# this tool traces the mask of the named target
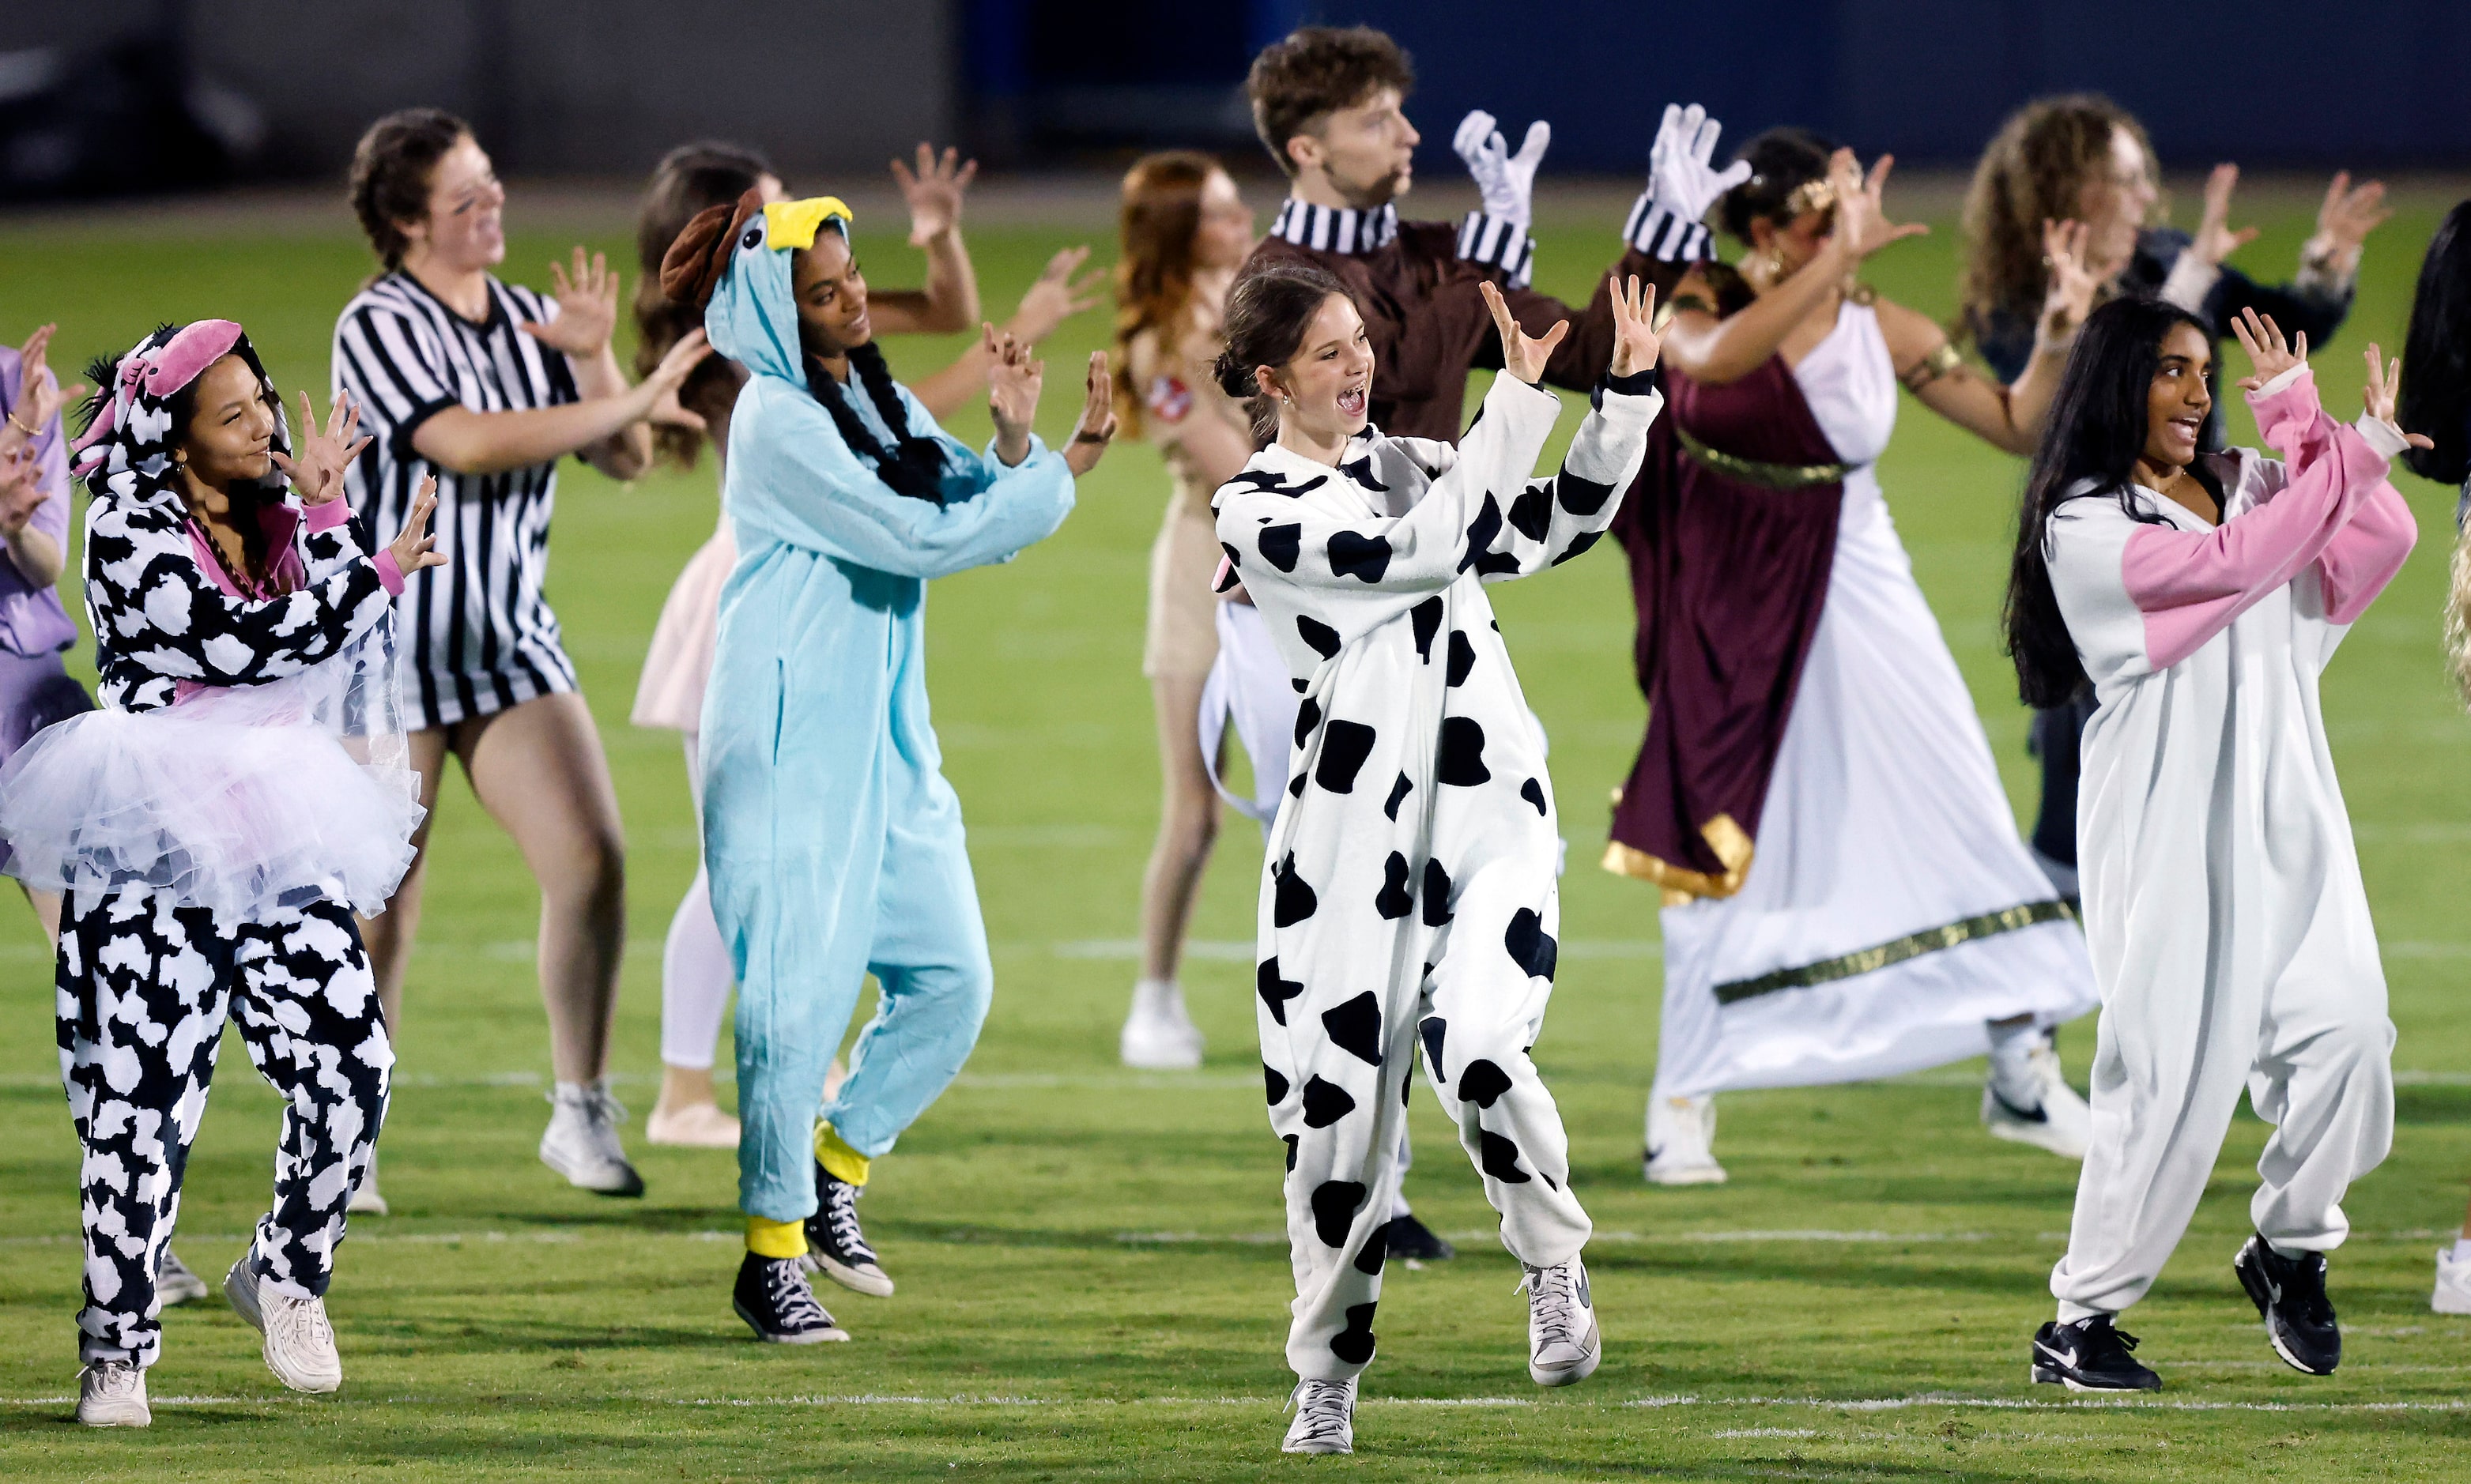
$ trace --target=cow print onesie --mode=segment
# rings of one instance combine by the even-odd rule
[[[1557,1265],[1581,1252],[1591,1224],[1567,1185],[1566,1140],[1557,1109],[1527,1055],[1541,1029],[1556,961],[1559,836],[1542,747],[1481,584],[1535,573],[1588,549],[1612,522],[1662,399],[1645,374],[1601,387],[1557,478],[1529,477],[1561,408],[1557,396],[1503,374],[1459,446],[1362,431],[1334,469],[1273,444],[1216,494],[1219,540],[1271,632],[1303,697],[1289,767],[1290,796],[1273,825],[1259,910],[1258,1012],[1271,1123],[1287,1147],[1286,1206],[1296,1290],[1286,1356],[1300,1378],[1343,1380],[1369,1364],[1400,1131],[1416,1048],[1500,1219],[1504,1245],[1527,1265]]]
[[[349,1195],[367,1167],[385,1112],[393,1057],[352,908],[337,884],[295,889],[243,919],[188,903],[180,893],[129,878],[72,891],[61,926],[57,971],[57,1030],[62,1075],[82,1150],[83,1307],[79,1313],[82,1360],[153,1363],[161,1341],[155,1271],[174,1230],[186,1158],[203,1113],[226,1016],[236,1022],[252,1063],[285,1100],[270,1211],[258,1221],[247,1260],[262,1285],[302,1299],[325,1293]],[[195,688],[255,685],[285,679],[333,656],[386,618],[402,578],[390,553],[365,554],[341,499],[306,508],[270,503],[260,518],[271,538],[263,585],[224,573],[193,525],[168,472],[169,395],[134,397],[125,384],[87,518],[83,581],[106,706],[122,712],[159,712]],[[165,354],[161,331],[131,355]]]

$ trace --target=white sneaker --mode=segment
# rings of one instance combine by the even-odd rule
[[[1518,1290],[1529,1293],[1530,1375],[1538,1384],[1550,1387],[1576,1383],[1593,1375],[1601,1360],[1600,1333],[1593,1311],[1588,1280],[1582,1259],[1576,1258],[1549,1267],[1526,1267]]]
[[[2471,1315],[2471,1259],[2457,1259],[2450,1248],[2440,1248],[2436,1254],[2436,1279],[2430,1306],[2435,1312],[2456,1315]]]
[[[557,1083],[548,1097],[554,1112],[538,1147],[541,1160],[579,1189],[616,1196],[640,1196],[646,1187],[625,1156],[615,1126],[626,1118],[626,1110],[607,1089],[604,1080],[583,1084]]]
[[[1645,1176],[1648,1183],[1663,1186],[1689,1186],[1726,1183],[1729,1175],[1711,1154],[1716,1117],[1712,1096],[1667,1098],[1652,1096],[1648,1107]]]
[[[156,1291],[160,1305],[169,1308],[206,1298],[211,1290],[202,1279],[181,1262],[167,1244],[163,1249],[156,1270]]]
[[[1204,1037],[1188,1014],[1179,986],[1172,982],[1143,981],[1136,985],[1132,1006],[1119,1036],[1119,1056],[1124,1067],[1145,1070],[1192,1070],[1203,1064]]]
[[[687,1103],[673,1109],[656,1106],[647,1122],[647,1139],[655,1146],[717,1148],[736,1148],[740,1143],[741,1122],[720,1111],[715,1103]]]
[[[77,1420],[87,1426],[148,1427],[152,1423],[144,1369],[130,1362],[106,1360],[93,1363],[80,1371]]]
[[[1282,1452],[1293,1454],[1347,1454],[1353,1452],[1353,1413],[1358,1390],[1358,1379],[1353,1377],[1343,1381],[1307,1380],[1300,1381],[1290,1399],[1289,1408],[1296,1415],[1282,1444]]]
[[[309,1393],[330,1393],[339,1390],[343,1377],[334,1334],[320,1299],[301,1299],[261,1286],[249,1265],[246,1251],[224,1279],[224,1293],[238,1313],[264,1334],[262,1356],[276,1379],[292,1390]]]
[[[2029,1055],[2030,1063],[2038,1097],[2038,1105],[2024,1109],[2000,1095],[1994,1082],[1986,1082],[1981,1107],[1981,1122],[1994,1137],[2034,1146],[2069,1159],[2083,1160],[2090,1143],[2090,1105],[2067,1083],[2055,1050],[2046,1045],[2036,1045]]]
[[[345,1208],[348,1214],[383,1217],[390,1214],[388,1203],[379,1191],[376,1150],[372,1149],[369,1162],[363,1177],[352,1193]]]

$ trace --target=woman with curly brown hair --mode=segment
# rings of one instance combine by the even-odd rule
[[[2096,279],[2096,303],[2130,293],[2160,297],[2197,315],[2219,344],[2232,319],[2249,307],[2321,347],[2338,331],[2349,310],[2365,237],[2389,215],[2379,181],[2353,185],[2347,171],[2334,175],[2293,279],[2281,286],[2263,285],[2224,261],[2258,233],[2228,225],[2237,166],[2217,164],[2206,182],[2202,219],[2194,235],[2161,224],[2159,167],[2147,133],[2132,115],[2100,95],[2075,94],[2036,100],[2011,116],[1978,163],[1965,209],[1965,259],[1960,281],[1959,331],[2003,381],[2024,370],[2051,269],[2040,237],[2048,222],[2073,219],[2086,230],[2085,267]],[[2077,743],[2092,707],[2085,697],[2036,714],[2031,743],[2043,767],[2043,804],[2030,844],[2063,895],[2076,894]],[[2218,389],[2201,443],[2210,452],[2224,446]]]

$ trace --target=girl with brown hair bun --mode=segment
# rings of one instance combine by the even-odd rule
[[[646,1130],[654,1144],[734,1148],[740,1125],[718,1107],[711,1070],[735,975],[710,905],[708,873],[699,860],[696,874],[673,915],[664,947],[662,985],[662,1087]],[[788,198],[781,177],[761,152],[730,143],[699,142],[673,149],[655,169],[639,216],[637,243],[643,274],[634,301],[638,374],[648,375],[682,338],[701,331],[703,312],[664,294],[658,282],[664,256],[689,221],[703,210],[735,202],[751,189],[766,203]],[[719,592],[738,554],[724,511],[714,533],[690,560],[668,595],[647,655],[631,719],[635,725],[682,732],[691,792],[699,793],[699,732],[718,624]],[[921,144],[914,168],[895,160],[891,170],[909,209],[911,243],[929,253],[929,273],[923,289],[879,290],[869,303],[876,334],[938,333],[969,326],[978,311],[975,275],[959,228],[964,194],[977,167]],[[692,371],[678,392],[678,412],[654,429],[657,449],[681,468],[693,468],[707,443],[718,464],[726,458],[731,410],[746,379],[742,367],[716,354]],[[1094,303],[1092,278],[1073,278],[1089,248],[1059,251],[1001,332],[1031,345]],[[949,417],[984,392],[992,360],[983,343],[975,341],[953,364],[911,384],[911,392],[938,418]],[[835,1062],[827,1088],[837,1086],[841,1069]]]
[[[359,405],[376,442],[349,472],[352,508],[385,529],[400,522],[423,481],[435,477],[442,570],[412,578],[399,603],[413,732],[410,741],[423,803],[434,808],[449,754],[459,759],[478,800],[515,840],[541,889],[538,973],[551,1026],[552,1118],[538,1148],[543,1161],[581,1190],[638,1196],[644,1188],[617,1135],[624,1112],[605,1081],[624,934],[624,829],[600,740],[543,592],[558,461],[575,454],[615,478],[630,479],[649,466],[652,443],[646,425],[708,352],[699,334],[681,338],[644,382],[630,386],[611,348],[620,286],[603,262],[577,246],[569,265],[553,265],[553,295],[499,281],[506,194],[486,153],[460,121],[436,109],[409,109],[378,121],[360,141],[351,171],[351,202],[384,268],[341,312],[333,339],[333,385]],[[365,929],[388,1026],[400,1032],[402,984],[418,926],[430,815],[392,910]],[[384,1213],[373,1169],[354,1195],[356,1210]]]
[[[2089,1130],[2085,1109],[2036,1031],[2093,1008],[2093,977],[2069,912],[2025,850],[1965,681],[1911,568],[1875,468],[1894,430],[1901,384],[1938,415],[2001,448],[2029,449],[2065,361],[2047,342],[2012,387],[1965,369],[1937,324],[1857,283],[1869,256],[1925,229],[1889,220],[1882,201],[1889,158],[1864,172],[1850,151],[1800,128],[1763,132],[1740,151],[1752,172],[1718,202],[1723,227],[1747,248],[1739,265],[1697,264],[1674,291],[1663,363],[1672,410],[1651,448],[1648,475],[1615,532],[1630,553],[1648,730],[1616,806],[1605,866],[1661,891],[1664,985],[1655,1085],[1647,1108],[1646,1179],[1663,1186],[1724,1181],[1712,1146],[1717,1092],[1865,1079],[1991,1054],[1980,1115],[1993,1134],[2081,1158]]]
[[[1557,961],[1559,838],[1544,751],[1485,590],[1581,556],[1615,518],[1656,416],[1654,292],[1636,278],[1610,288],[1611,365],[1556,476],[1532,476],[1562,406],[1537,384],[1569,330],[1566,320],[1531,338],[1493,282],[1477,289],[1494,322],[1502,371],[1460,443],[1387,435],[1369,421],[1377,355],[1343,281],[1314,267],[1278,266],[1246,276],[1230,295],[1219,383],[1275,420],[1276,438],[1216,492],[1217,533],[1300,694],[1289,794],[1272,826],[1257,916],[1257,1017],[1272,1127],[1287,1146],[1284,1192],[1295,1286],[1285,1356],[1299,1380],[1284,1452],[1351,1452],[1358,1377],[1371,1360],[1409,1082],[1418,1058],[1500,1219],[1502,1243],[1523,1265],[1533,1381],[1554,1387],[1587,1380],[1603,1353],[1582,1252],[1592,1226],[1570,1188],[1567,1133],[1530,1054],[1547,1008]]]
[[[1209,368],[1223,347],[1220,322],[1228,289],[1254,244],[1254,217],[1225,171],[1206,154],[1176,151],[1144,156],[1123,177],[1117,302],[1115,396],[1124,429],[1148,438],[1164,454],[1171,483],[1164,520],[1151,551],[1142,669],[1152,687],[1163,777],[1161,823],[1141,888],[1142,962],[1118,1046],[1125,1066],[1183,1070],[1200,1065],[1205,1043],[1186,1010],[1177,978],[1185,937],[1217,829],[1218,800],[1201,746],[1199,718],[1204,685],[1218,653],[1217,599],[1209,589],[1220,556],[1209,497],[1253,455],[1254,439],[1242,406],[1220,389]]]

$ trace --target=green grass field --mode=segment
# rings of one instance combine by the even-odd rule
[[[0,1477],[1241,1478],[1304,1472],[1351,1477],[2161,1479],[2462,1477],[2471,1323],[2427,1312],[2431,1250],[2459,1219],[2471,1158],[2471,1027],[2459,1009],[2471,946],[2460,890],[2471,865],[2471,725],[2446,688],[2436,635],[2454,494],[2406,477],[2424,543],[2331,671],[2325,703],[2384,938],[2403,1072],[2395,1153],[2353,1194],[2354,1240],[2334,1262],[2350,1355],[2335,1379],[2304,1379],[2275,1361],[2229,1270],[2264,1126],[2243,1117],[2180,1256],[2130,1323],[2170,1388],[2144,1403],[2080,1403],[2025,1382],[2025,1350],[2068,1218],[2076,1168],[1981,1134],[1974,1070],[1723,1101],[1727,1188],[1652,1192],[1637,1171],[1659,980],[1653,894],[1595,870],[1607,790],[1625,774],[1640,730],[1623,573],[1613,552],[1494,592],[1527,691],[1548,726],[1570,851],[1558,1002],[1537,1053],[1567,1119],[1609,1351],[1589,1384],[1543,1394],[1525,1380],[1518,1274],[1430,1102],[1419,1100],[1412,1198],[1463,1250],[1451,1264],[1391,1272],[1353,1460],[1283,1460],[1282,1152],[1261,1113],[1248,966],[1259,841],[1235,820],[1208,882],[1186,982],[1212,1054],[1195,1075],[1130,1075],[1113,1063],[1158,777],[1141,650],[1145,556],[1165,488],[1157,458],[1130,446],[1112,452],[1061,535],[1013,563],[937,585],[932,690],[951,775],[964,801],[1000,979],[996,1008],[970,1070],[881,1167],[865,1212],[900,1295],[825,1294],[857,1341],[809,1349],[757,1346],[727,1307],[740,1233],[729,1156],[635,1147],[650,1194],[623,1204],[574,1193],[536,1162],[548,1051],[530,963],[536,897],[517,856],[458,781],[445,793],[384,1160],[393,1217],[355,1221],[330,1299],[350,1380],[332,1400],[286,1394],[259,1362],[255,1334],[218,1302],[169,1312],[150,1433],[90,1433],[71,1422],[78,1294],[77,1153],[56,1072],[47,955],[29,915],[0,913]],[[569,464],[550,589],[602,727],[629,827],[631,935],[614,1073],[641,1115],[657,1079],[659,943],[695,851],[676,738],[626,725],[639,661],[668,583],[715,521],[709,473],[619,487]],[[166,319],[221,313],[247,323],[285,388],[324,387],[331,321],[366,267],[340,214],[323,239],[21,227],[0,230],[7,337],[57,317],[65,367]],[[1964,439],[1911,403],[1883,477],[1921,579],[1970,683],[2020,809],[2035,786],[1993,620],[2020,466]],[[179,1251],[219,1277],[265,1199],[278,1104],[234,1047],[190,1169]],[[2317,359],[2335,412],[2351,415],[2366,339],[2398,346],[2416,258],[2444,203],[2423,199],[2379,233],[2351,327]],[[1005,310],[1053,248],[1108,231],[973,230],[991,310]],[[1873,261],[1882,292],[1945,313],[1955,244],[1949,223]],[[1547,219],[1542,285],[1576,297],[1612,253],[1612,221]],[[1051,345],[1047,429],[1068,426],[1074,363],[1105,332],[1093,313]],[[2277,272],[2309,225],[2288,218],[2240,260]],[[563,240],[519,235],[508,275],[535,281]],[[897,237],[865,240],[879,285],[915,273]],[[892,346],[908,373],[938,364],[947,344]],[[2092,1022],[2061,1035],[2081,1081]]]

